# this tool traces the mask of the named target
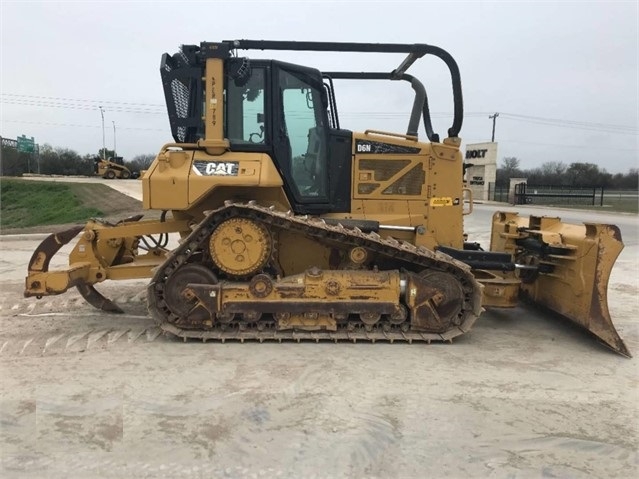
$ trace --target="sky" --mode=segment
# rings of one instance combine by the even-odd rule
[[[460,135],[465,145],[491,140],[494,113],[499,113],[496,123],[499,165],[504,157],[517,157],[525,170],[550,162],[589,162],[613,174],[639,167],[639,1],[554,1],[550,2],[494,1],[439,2],[423,1],[288,1],[226,2],[128,1],[40,2],[0,0],[0,137],[33,136],[36,143],[74,149],[80,154],[96,154],[103,145],[129,160],[139,154],[153,154],[172,139],[159,72],[161,54],[178,52],[180,45],[238,39],[333,41],[380,43],[425,43],[442,47],[455,58],[461,71],[465,116]],[[341,127],[356,131],[372,129],[405,133],[414,94],[406,82],[336,80],[336,95]],[[240,51],[241,56],[278,59],[330,71],[391,71],[404,59],[402,54],[385,54]],[[452,120],[452,96],[449,73],[441,61],[425,56],[407,71],[425,83],[436,131],[443,138]],[[420,138],[427,139],[421,124]]]

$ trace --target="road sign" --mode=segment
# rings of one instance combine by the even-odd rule
[[[27,152],[31,153],[35,152],[35,142],[33,137],[29,138],[23,135],[17,137],[17,150],[23,152]]]

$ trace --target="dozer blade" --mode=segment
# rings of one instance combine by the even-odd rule
[[[580,225],[562,223],[559,218],[541,217],[520,218],[516,213],[497,213],[493,218],[491,250],[512,252],[516,262],[528,266],[537,267],[536,271],[524,270],[520,277],[522,281],[521,292],[525,299],[556,312],[581,326],[593,334],[609,347],[623,356],[632,357],[615,327],[609,314],[607,291],[611,271],[623,245],[619,228],[615,225],[587,223]]]
[[[94,288],[93,285],[89,284],[83,282],[83,283],[77,285],[77,289],[87,302],[96,308],[111,313],[122,314],[125,312],[112,301],[105,297]]]

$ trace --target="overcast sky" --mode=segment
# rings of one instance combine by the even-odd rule
[[[114,127],[118,153],[128,160],[139,154],[155,154],[163,144],[172,141],[159,73],[161,54],[176,52],[181,44],[237,39],[426,43],[444,48],[456,59],[461,71],[466,116],[460,135],[466,144],[491,140],[492,121],[487,116],[499,111],[496,127],[498,158],[516,156],[524,168],[533,168],[549,161],[590,162],[615,173],[638,167],[639,14],[637,1],[567,2],[403,2],[399,1],[247,2],[38,2],[1,0],[1,137],[14,138],[19,135],[34,136],[36,143],[75,149],[79,154],[96,153],[102,147],[103,132],[99,105],[105,109],[105,146],[114,147]],[[336,94],[342,127],[358,131],[370,128],[405,133],[413,94],[407,83],[338,81]],[[401,62],[403,55],[243,51],[242,56],[276,58],[325,70],[390,71]],[[427,89],[436,131],[443,137],[453,118],[449,75],[443,63],[425,57],[408,71],[422,80]]]

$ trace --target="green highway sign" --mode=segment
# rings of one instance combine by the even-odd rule
[[[27,152],[31,153],[35,152],[35,142],[33,137],[29,138],[23,135],[17,137],[17,150],[23,152]]]

